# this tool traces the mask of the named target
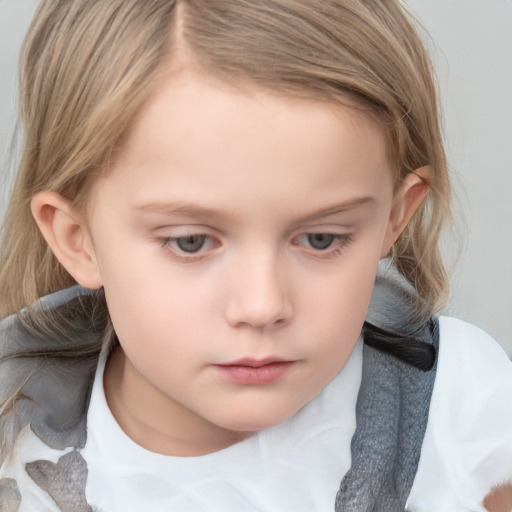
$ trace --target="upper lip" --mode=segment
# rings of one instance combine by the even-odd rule
[[[260,359],[247,358],[243,358],[233,361],[219,364],[218,366],[243,366],[252,367],[256,368],[265,366],[270,364],[281,363],[289,363],[293,361],[280,358],[272,357]]]

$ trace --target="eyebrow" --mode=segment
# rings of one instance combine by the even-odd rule
[[[365,197],[356,198],[349,200],[327,208],[314,211],[303,216],[301,220],[315,220],[330,216],[347,211],[354,209],[358,207],[376,202],[376,198],[369,196],[363,196]]]
[[[135,208],[136,210],[196,219],[213,218],[228,220],[234,217],[234,211],[222,211],[194,204],[158,202],[159,201],[144,204]],[[302,216],[299,220],[301,222],[307,220],[315,220],[341,213],[371,203],[376,203],[376,198],[369,196],[365,196],[348,200],[330,207],[313,211]]]
[[[235,215],[230,211],[225,212],[215,209],[209,208],[194,204],[155,202],[150,202],[137,207],[135,210],[151,212],[190,218],[209,218],[230,219]]]

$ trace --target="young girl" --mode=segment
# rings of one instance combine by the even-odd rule
[[[436,247],[441,229],[450,214],[450,194],[431,67],[408,12],[398,0],[187,0],[43,0],[24,44],[20,76],[24,150],[4,226],[0,272],[1,322],[0,360],[1,510],[122,511],[481,511],[486,494],[512,479],[512,369],[502,350],[480,330],[457,320],[436,316],[446,300],[446,275]]]

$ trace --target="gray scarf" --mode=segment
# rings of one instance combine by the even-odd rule
[[[428,418],[430,402],[436,373],[439,338],[437,319],[433,318],[425,324],[419,320],[413,307],[416,296],[412,286],[385,260],[380,266],[363,332],[364,337],[362,382],[359,392],[356,411],[356,431],[352,440],[352,466],[341,483],[336,499],[335,512],[403,512],[416,474]]]
[[[414,305],[416,294],[409,284],[387,260],[381,263],[364,329],[363,372],[356,410],[357,427],[352,442],[352,465],[342,482],[335,503],[335,512],[403,512],[417,470],[435,376],[438,341],[437,322],[433,319],[426,323],[417,320]],[[50,333],[41,333],[31,325],[26,313],[0,321],[0,404],[17,389],[21,389],[21,396],[0,419],[0,430],[15,439],[22,428],[29,424],[36,435],[49,446],[56,449],[75,448],[56,463],[40,460],[27,464],[26,471],[35,482],[53,498],[62,512],[92,512],[85,496],[87,465],[79,451],[85,445],[88,402],[105,328],[105,319],[96,315],[97,296],[77,286],[42,298],[36,307],[42,310],[58,310],[60,321]],[[16,511],[22,499],[16,481],[4,478],[0,480],[0,510]],[[78,358],[72,355],[75,349],[89,353]]]

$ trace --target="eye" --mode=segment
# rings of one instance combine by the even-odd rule
[[[299,246],[303,246],[310,254],[325,257],[333,257],[339,255],[349,245],[352,240],[352,234],[344,234],[324,233],[318,232],[316,233],[305,233],[298,236],[293,242],[294,245]]]
[[[211,236],[204,234],[195,234],[191,233],[176,237],[163,237],[157,239],[162,248],[172,257],[180,261],[187,262],[196,261],[208,256],[212,250],[219,246],[219,241]]]
[[[182,251],[186,253],[195,253],[199,251],[204,247],[206,240],[206,235],[192,235],[176,238],[173,241],[176,246]]]
[[[332,245],[335,240],[335,235],[331,234],[321,233],[312,233],[307,235],[307,240],[309,245],[314,249],[319,250],[323,250],[327,249]]]

